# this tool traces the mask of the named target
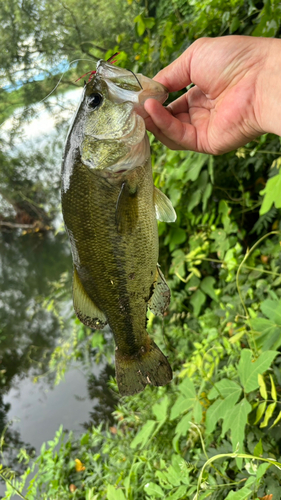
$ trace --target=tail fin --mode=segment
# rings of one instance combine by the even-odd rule
[[[165,385],[173,379],[172,371],[169,363],[166,357],[150,337],[148,335],[148,340],[146,346],[142,347],[135,355],[127,355],[120,352],[118,347],[115,352],[115,357],[116,375],[119,391],[122,396],[127,395],[132,395],[142,391],[148,383],[155,386],[161,386]]]

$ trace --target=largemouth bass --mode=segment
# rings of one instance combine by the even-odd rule
[[[62,208],[65,225],[71,244],[74,268],[73,289],[73,301],[76,314],[82,323],[94,329],[101,329],[108,323],[114,336],[116,346],[115,353],[116,377],[121,395],[129,395],[142,391],[147,384],[158,386],[167,384],[172,378],[172,370],[165,356],[146,332],[147,307],[156,315],[163,315],[170,299],[170,292],[158,264],[158,240],[157,219],[169,222],[177,218],[169,199],[153,186],[149,143],[145,128],[143,103],[151,96],[164,103],[169,92],[162,85],[139,74],[135,75],[127,70],[113,66],[102,60],[97,63],[96,75],[84,87],[82,98],[77,110],[66,141],[62,170]]]

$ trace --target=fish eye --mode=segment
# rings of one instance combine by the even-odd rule
[[[93,109],[97,108],[101,103],[103,99],[102,95],[98,93],[92,93],[89,97],[88,102],[88,106]]]

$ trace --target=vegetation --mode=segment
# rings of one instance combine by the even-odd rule
[[[119,399],[114,377],[109,382],[112,398],[118,399],[112,421],[100,422],[78,437],[59,429],[53,441],[43,444],[39,456],[33,460],[25,449],[19,450],[18,460],[26,466],[21,478],[3,464],[0,475],[7,482],[5,500],[18,496],[30,500],[84,499],[89,500],[155,500],[161,498],[173,500],[225,500],[277,500],[280,496],[281,468],[280,444],[281,438],[281,271],[280,138],[267,134],[243,148],[219,157],[168,150],[151,138],[155,184],[169,196],[179,216],[174,224],[160,223],[160,263],[168,279],[172,294],[170,309],[162,322],[150,313],[148,327],[160,348],[167,352],[174,371],[174,382],[162,388],[149,387],[140,395]],[[81,32],[80,42],[67,43],[58,36],[52,50],[47,43],[50,25],[45,19],[45,31],[36,33],[47,67],[53,56],[58,63],[67,47],[76,48],[75,57],[81,57],[86,49],[92,56],[101,55],[95,45],[104,47],[108,56],[121,49],[120,63],[150,76],[172,60],[196,38],[234,33],[258,36],[279,36],[281,15],[280,3],[276,1],[234,0],[223,2],[217,0],[185,1],[181,0],[149,2],[136,1],[120,2],[123,25],[116,18],[105,33],[97,31],[94,39],[89,19],[81,6],[70,1],[49,5],[46,16],[57,9],[68,17],[66,29],[61,36]],[[56,371],[58,383],[72,358],[86,362],[88,355],[96,360],[112,359],[113,347],[110,337],[99,332],[92,332],[73,319],[73,337],[63,340],[53,352],[49,368]],[[45,298],[44,307],[61,319],[60,299],[66,278],[54,284],[52,296]],[[107,1],[108,8],[100,13],[101,31],[114,5]],[[7,186],[14,179],[26,185],[25,175],[20,179],[15,168],[13,179],[7,173]],[[90,16],[93,7],[104,3],[85,1],[83,5]],[[33,4],[29,8],[43,23]],[[52,185],[46,185],[45,193],[52,192]],[[36,9],[44,9],[38,0]],[[80,74],[89,68],[83,64]],[[38,86],[47,85],[48,79]]]

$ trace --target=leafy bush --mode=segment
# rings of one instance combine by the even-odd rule
[[[169,196],[177,212],[177,221],[172,224],[159,223],[160,261],[172,291],[170,310],[162,321],[150,314],[147,327],[159,346],[167,353],[174,370],[174,381],[164,388],[149,387],[140,395],[120,399],[114,413],[114,425],[106,424],[95,426],[78,438],[59,429],[54,440],[43,446],[39,457],[34,461],[21,449],[18,460],[26,461],[26,471],[21,478],[14,478],[12,471],[2,468],[0,474],[7,482],[6,500],[16,493],[26,499],[144,500],[163,498],[172,500],[197,499],[235,500],[264,498],[274,500],[280,497],[281,464],[280,449],[281,334],[280,175],[280,138],[267,134],[235,152],[219,157],[183,152],[169,151],[151,138],[155,184]],[[150,74],[173,59],[194,39],[203,35],[215,36],[232,33],[278,36],[281,13],[279,2],[203,0],[199,2],[167,1],[155,2],[134,2],[134,7],[139,9],[135,18],[134,69]],[[57,347],[50,363],[61,375],[72,357],[83,358],[90,345],[97,357],[110,359],[112,352],[106,338],[74,323],[73,339]],[[59,317],[58,298],[54,292],[53,302],[49,301]],[[118,397],[116,384],[113,378],[110,383],[113,397]],[[117,45],[108,52],[108,56],[123,46],[121,36]],[[129,64],[128,56],[122,62]]]

